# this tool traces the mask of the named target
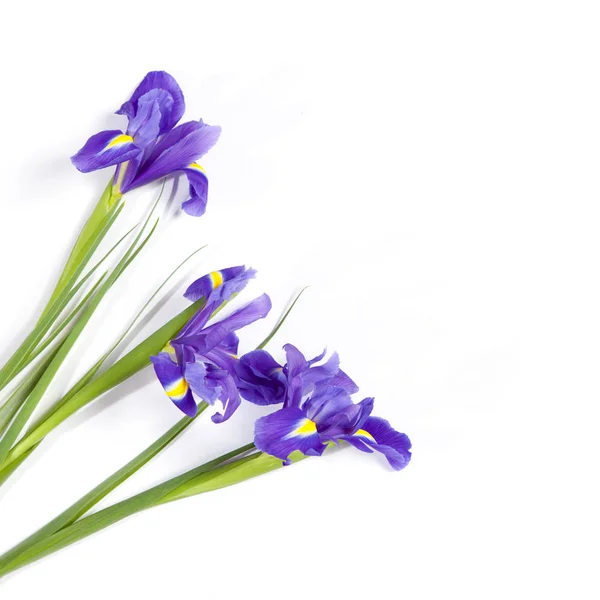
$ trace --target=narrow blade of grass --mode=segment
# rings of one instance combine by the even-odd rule
[[[257,347],[257,349],[262,349],[269,343],[279,330],[286,320],[290,314],[292,310],[308,286],[300,291],[294,300],[289,308],[281,319],[278,323],[264,340]]]

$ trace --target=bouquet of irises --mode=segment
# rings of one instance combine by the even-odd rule
[[[226,316],[218,315],[257,274],[253,269],[238,265],[205,274],[189,284],[184,295],[190,304],[120,359],[122,342],[154,302],[179,265],[149,299],[120,337],[65,395],[40,414],[34,414],[70,352],[114,284],[138,257],[156,232],[155,203],[146,218],[133,229],[113,236],[127,191],[186,174],[190,192],[180,208],[192,218],[205,214],[208,194],[207,174],[197,161],[216,144],[222,131],[199,120],[179,124],[185,109],[184,95],[173,77],[162,71],[148,73],[127,102],[116,112],[127,119],[126,131],[110,130],[94,134],[70,160],[81,173],[115,167],[108,184],[76,240],[57,283],[34,327],[0,370],[0,477],[0,487],[35,452],[49,433],[75,413],[147,366],[154,368],[158,389],[182,412],[182,419],[140,454],[35,533],[0,557],[0,577],[141,510],[231,485],[325,452],[328,447],[349,445],[364,452],[380,451],[394,470],[400,470],[410,462],[410,440],[381,417],[372,416],[374,399],[352,400],[359,388],[340,367],[339,355],[323,353],[309,360],[295,345],[285,344],[279,360],[265,349],[286,320],[299,295],[258,348],[240,356],[238,331],[268,316],[272,305],[268,295],[262,294]],[[243,401],[266,407],[275,405],[255,422],[252,440],[220,457],[94,513],[93,507],[183,433],[205,411],[212,407],[212,421],[217,425],[231,418]],[[100,244],[109,235],[116,237],[110,251],[96,257]]]

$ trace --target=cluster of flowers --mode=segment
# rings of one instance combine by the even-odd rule
[[[310,456],[321,456],[329,445],[346,443],[363,452],[383,454],[393,469],[402,470],[411,460],[409,437],[393,429],[387,420],[373,416],[374,398],[352,401],[359,388],[341,368],[336,352],[326,359],[326,351],[308,361],[300,350],[289,343],[284,346],[286,362],[282,365],[262,346],[240,356],[237,332],[269,314],[272,300],[265,293],[225,317],[215,320],[217,313],[243,290],[256,271],[239,265],[210,273],[191,283],[184,295],[192,304],[103,372],[101,368],[120,342],[105,353],[74,387],[23,433],[24,428],[103,297],[145,245],[155,228],[140,242],[150,217],[110,275],[102,276],[71,313],[63,318],[63,313],[106,256],[84,276],[83,270],[122,209],[122,197],[126,192],[172,175],[186,174],[190,190],[181,210],[197,218],[205,213],[208,195],[208,177],[197,161],[217,143],[222,129],[199,120],[179,124],[185,110],[184,95],[174,78],[165,72],[150,72],[116,113],[128,118],[126,131],[110,130],[94,134],[71,159],[82,173],[115,166],[114,175],[80,234],[53,293],[36,326],[0,371],[0,391],[36,359],[37,363],[9,399],[0,406],[0,486],[58,425],[72,414],[151,363],[168,399],[186,416],[147,449],[41,529],[0,557],[0,572],[2,576],[136,512],[160,504],[231,485]],[[227,422],[244,400],[264,407],[279,406],[254,422],[254,442],[87,517],[91,508],[167,446],[208,406],[214,406],[213,423]]]
[[[179,409],[189,416],[195,416],[197,409],[196,398],[211,405],[220,402],[224,410],[213,415],[212,419],[216,424],[227,420],[236,410],[243,399],[258,405],[282,405],[282,409],[256,420],[254,444],[258,449],[285,462],[294,451],[313,456],[321,455],[329,443],[344,441],[365,452],[379,451],[384,454],[392,467],[399,471],[410,461],[410,442],[407,436],[394,430],[386,420],[371,416],[375,399],[367,398],[356,404],[350,396],[358,391],[358,387],[340,368],[338,355],[334,354],[324,363],[325,352],[309,360],[291,343],[284,346],[287,363],[281,366],[266,350],[255,350],[239,357],[237,331],[268,314],[271,308],[270,298],[264,294],[220,321],[207,326],[209,318],[216,308],[241,290],[254,274],[253,270],[238,266],[211,273],[194,282],[184,295],[193,302],[205,297],[206,302],[176,338],[171,341],[160,354],[151,358],[157,376],[167,395]]]
[[[229,419],[243,399],[259,405],[283,404],[282,410],[257,420],[254,443],[260,450],[284,460],[295,450],[311,455],[321,455],[329,442],[346,441],[364,452],[381,451],[395,469],[402,469],[410,459],[410,443],[406,435],[394,431],[386,420],[371,416],[374,398],[367,398],[355,405],[351,397],[359,388],[340,368],[337,353],[322,365],[323,354],[308,361],[291,343],[285,346],[287,364],[281,365],[265,350],[257,350],[238,358],[236,331],[267,314],[272,304],[265,294],[219,323],[205,327],[215,308],[241,290],[255,272],[241,267],[233,267],[208,274],[190,286],[185,295],[191,302],[206,298],[206,304],[159,356],[152,357],[155,372],[170,399],[188,416],[196,415],[197,406],[194,396],[212,405],[220,400],[224,412],[213,415],[213,421],[219,423]],[[117,112],[130,119],[126,132],[115,130],[104,131],[92,136],[72,160],[79,170],[85,172],[117,165],[113,186],[114,193],[120,194],[177,172],[186,173],[190,186],[190,197],[181,207],[189,215],[201,216],[206,210],[208,186],[206,174],[197,161],[216,144],[222,129],[195,120],[176,126],[183,115],[185,106],[182,92],[174,78],[165,72],[152,72],[147,75],[131,97]]]

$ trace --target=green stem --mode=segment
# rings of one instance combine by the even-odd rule
[[[90,241],[97,237],[101,229],[102,222],[109,213],[116,208],[121,195],[113,195],[112,178],[97,203],[92,213],[83,227],[73,247],[53,292],[47,304],[40,317],[40,320],[44,317],[49,308],[64,289],[75,271],[79,269],[85,259],[85,251]]]
[[[103,219],[98,235],[89,241],[85,248],[85,255],[71,275],[68,283],[63,288],[54,301],[48,305],[38,323],[7,362],[0,370],[0,389],[6,386],[20,371],[28,357],[33,352],[74,296],[85,283],[119,244],[120,242],[115,245],[81,280],[77,281],[86,264],[91,258],[99,244],[119,215],[123,205],[119,204],[114,210]]]
[[[0,436],[4,432],[20,408],[39,381],[42,375],[54,358],[58,350],[58,346],[43,359],[28,375],[7,400],[0,408]]]
[[[8,563],[27,549],[38,543],[45,538],[72,524],[112,491],[145,465],[155,456],[163,450],[189,427],[200,414],[207,408],[208,404],[202,403],[199,407],[198,412],[194,418],[185,417],[136,457],[76,502],[53,520],[0,557],[0,562]]]
[[[56,374],[106,294],[147,242],[155,229],[156,224],[142,242],[138,244],[151,214],[130,247],[118,264],[113,270],[88,304],[58,351],[56,355],[22,406],[20,410],[0,440],[0,462],[4,462],[11,448],[42,398]]]
[[[260,455],[256,455],[227,464],[228,461],[253,449],[253,444],[248,444],[203,465],[89,516],[81,519],[40,540],[15,556],[12,549],[8,552],[9,558],[0,560],[0,578],[6,574],[56,551],[107,527],[129,516],[165,502],[172,492],[179,489],[188,482],[214,470],[214,477],[208,477],[205,489],[196,493],[218,489],[218,482],[222,483],[221,487],[235,483],[243,472],[259,475],[261,467],[264,473],[273,469],[273,465],[259,461]],[[254,462],[259,468],[248,471],[243,467]],[[278,462],[281,467],[281,460],[271,459]],[[232,472],[227,478],[225,474]]]
[[[150,364],[149,357],[160,352],[169,341],[173,339],[203,303],[203,299],[190,306],[175,317],[142,342],[108,369],[80,390],[44,421],[19,441],[8,453],[4,461],[0,465],[0,478],[4,469],[43,439],[50,432],[71,415],[92,401]]]

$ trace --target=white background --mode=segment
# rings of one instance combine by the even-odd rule
[[[169,301],[138,334],[138,341],[185,305],[180,293],[188,281],[215,268],[244,263],[261,272],[245,293],[245,300],[268,290],[275,306],[271,317],[241,333],[244,351],[260,341],[296,292],[307,283],[311,286],[271,348],[278,358],[287,340],[314,356],[325,346],[340,351],[343,366],[360,385],[362,396],[376,396],[376,412],[413,439],[414,459],[405,472],[393,473],[381,457],[345,449],[225,490],[166,506],[137,516],[0,581],[1,599],[54,598],[282,598],[598,598],[597,420],[600,317],[598,212],[600,147],[600,16],[596,2],[513,1],[495,2],[113,2],[6,2],[0,12],[1,93],[0,216],[2,361],[7,358],[41,309],[74,237],[109,178],[109,172],[81,175],[68,159],[93,132],[125,125],[114,113],[148,70],[166,69],[176,77],[187,95],[187,116],[223,126],[222,140],[203,161],[212,182],[208,210],[200,221],[177,214],[176,204],[168,206],[157,239],[106,301],[44,401],[50,403],[95,360],[161,280],[191,249],[208,244]],[[14,545],[140,451],[179,418],[148,369],[62,426],[0,493],[0,551]],[[120,499],[250,440],[256,407],[245,406],[229,423],[217,427],[206,419],[104,502]],[[122,229],[142,215],[158,189],[130,193]]]

